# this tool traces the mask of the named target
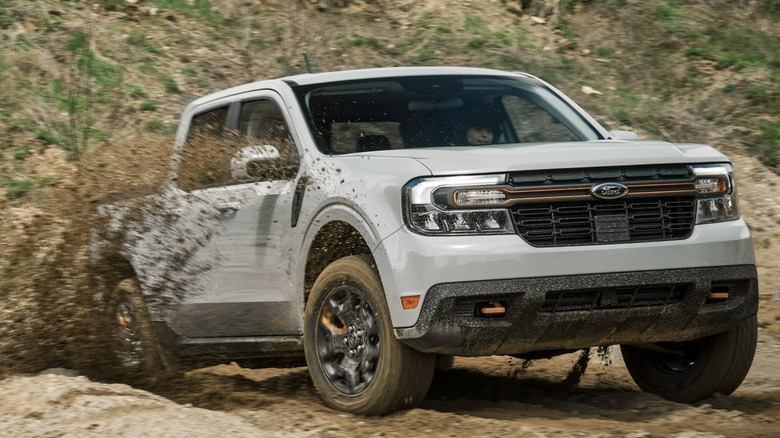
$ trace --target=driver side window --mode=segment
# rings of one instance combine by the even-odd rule
[[[281,111],[275,102],[270,100],[255,100],[242,103],[237,129],[234,122],[228,123],[228,106],[212,109],[194,116],[181,155],[178,184],[180,188],[187,191],[267,180],[292,180],[297,174],[300,160],[297,149]]]

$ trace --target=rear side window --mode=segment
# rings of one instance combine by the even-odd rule
[[[184,147],[181,154],[178,185],[186,191],[227,184],[230,180],[230,165],[229,156],[224,151],[226,136],[226,121],[229,107],[225,106],[204,112],[193,117]]]

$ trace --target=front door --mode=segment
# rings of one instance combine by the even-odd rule
[[[176,307],[170,322],[173,329],[186,337],[219,337],[285,335],[300,334],[302,307],[293,290],[287,259],[291,251],[291,209],[295,180],[300,162],[298,151],[277,95],[271,92],[257,92],[246,100],[232,105],[227,113],[226,129],[215,132],[213,125],[199,131],[199,119],[209,120],[208,113],[196,117],[181,155],[181,168],[178,186],[190,196],[186,209],[209,225],[207,235],[200,237],[203,242],[191,259],[200,268],[193,271],[192,287]],[[247,153],[258,150],[265,151],[248,164],[241,160]]]

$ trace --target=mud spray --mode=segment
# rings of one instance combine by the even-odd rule
[[[91,231],[97,226],[95,208],[107,198],[120,196],[124,192],[152,192],[160,188],[168,172],[168,159],[171,149],[171,140],[167,138],[149,137],[107,145],[76,163],[67,163],[63,155],[44,150],[40,158],[41,167],[31,169],[31,173],[51,178],[57,182],[32,198],[10,203],[0,211],[0,377],[10,373],[31,373],[54,367],[61,367],[87,371],[95,368],[105,354],[94,341],[100,337],[98,321],[101,315],[94,304],[93,278],[100,267],[90,265],[90,247]],[[61,161],[60,165],[52,165],[52,161]]]

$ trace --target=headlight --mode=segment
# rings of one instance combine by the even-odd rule
[[[733,178],[733,169],[731,165],[724,165],[694,166],[693,169],[696,176],[695,188],[700,197],[697,201],[697,207],[696,224],[702,224],[731,221],[739,219],[740,215],[736,189]]]
[[[505,183],[506,175],[488,175],[484,176],[427,178],[415,179],[404,187],[404,210],[406,223],[414,232],[430,235],[514,234],[514,230],[508,210],[504,208],[497,208],[507,197],[502,191],[489,187]]]

